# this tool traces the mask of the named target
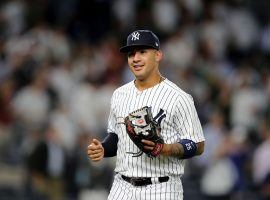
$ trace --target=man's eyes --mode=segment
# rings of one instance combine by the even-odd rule
[[[139,52],[142,54],[146,53],[146,50],[140,50]]]
[[[131,52],[127,54],[128,57],[132,57],[135,56],[136,53],[143,54],[144,54],[148,51],[146,50],[138,50],[137,52],[133,51],[135,52]]]
[[[136,54],[133,52],[129,53],[128,52],[127,56],[130,57],[134,56]]]

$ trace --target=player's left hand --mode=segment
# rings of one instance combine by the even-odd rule
[[[144,148],[145,149],[151,151],[154,149],[155,145],[155,143],[149,140],[146,140],[142,139],[141,141],[144,145],[145,143]]]
[[[156,117],[153,118],[152,115],[151,107],[146,106],[142,108],[141,108],[130,113],[125,119],[126,132],[127,132],[130,138],[134,143],[140,150],[140,151],[136,153],[130,152],[129,153],[133,154],[133,157],[137,157],[142,155],[144,153],[151,158],[156,157],[159,155],[163,147],[164,141],[160,134],[160,124],[161,120],[156,121],[157,116],[159,116],[164,112],[162,108]]]
[[[147,140],[144,140],[144,139],[140,141],[144,144],[145,144],[144,149],[152,151],[154,149],[155,145],[155,143],[151,141]],[[171,147],[173,145],[169,144],[166,144],[164,143],[163,147],[160,153],[161,155],[168,156],[170,155]]]

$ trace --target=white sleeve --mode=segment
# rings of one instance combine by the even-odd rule
[[[176,103],[174,119],[175,125],[177,127],[175,127],[181,139],[189,139],[197,143],[205,140],[203,133],[202,128],[194,103],[193,99],[190,95],[188,96],[183,96],[179,97],[178,102]]]
[[[114,97],[115,95],[113,94],[111,99],[110,114],[109,112],[108,123],[107,132],[109,133],[111,132],[116,133],[115,126],[116,126],[116,122],[115,107],[115,102]]]

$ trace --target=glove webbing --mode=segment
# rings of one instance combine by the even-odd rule
[[[161,130],[160,126],[162,119],[166,117],[166,115],[161,115],[165,112],[164,111],[163,109],[160,109],[159,113],[153,118],[152,123],[153,121],[156,125],[157,129]],[[136,153],[132,152],[127,152],[125,153],[132,154],[134,155],[131,157],[138,157],[142,155],[143,153],[143,151],[141,150]],[[154,153],[164,146],[160,144],[155,144],[157,145],[155,146],[152,152],[155,154],[157,153]],[[141,128],[145,127],[146,126],[133,125]],[[154,157],[149,154],[147,154],[147,155],[152,158]],[[138,116],[133,116],[136,117]],[[152,117],[151,115],[150,117]]]

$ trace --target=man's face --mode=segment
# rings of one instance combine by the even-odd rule
[[[158,71],[158,64],[161,59],[162,59],[162,52],[154,49],[138,48],[140,49],[134,49],[133,51],[129,52],[127,56],[128,58],[128,63],[131,70],[137,79],[142,80],[144,80],[157,73]]]

